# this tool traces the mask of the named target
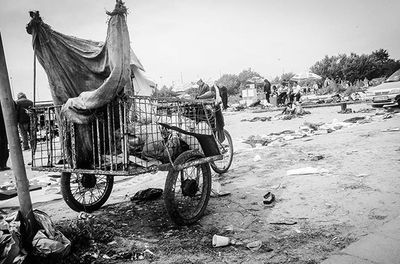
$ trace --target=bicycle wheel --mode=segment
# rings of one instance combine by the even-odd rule
[[[169,215],[174,222],[179,225],[189,225],[198,221],[203,215],[209,201],[211,190],[211,171],[208,163],[204,163],[199,165],[194,166],[178,171],[171,169],[168,173],[165,185],[164,201]],[[196,151],[187,151],[178,156],[174,163],[178,165],[204,157],[204,155]]]
[[[106,202],[110,195],[113,187],[114,180],[113,176],[99,175],[90,174],[72,173],[74,174],[63,172],[61,176],[61,191],[64,199],[68,206],[72,209],[79,212],[80,211],[90,212],[94,211],[98,209]]]
[[[220,151],[223,156],[223,159],[221,160],[214,161],[210,162],[211,167],[216,173],[220,173],[221,174],[227,172],[231,165],[233,160],[233,144],[232,139],[228,131],[224,129],[225,140],[223,142],[219,142],[217,136],[217,143],[219,147]]]

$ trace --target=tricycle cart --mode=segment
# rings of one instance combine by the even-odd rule
[[[226,172],[232,161],[233,150],[231,136],[225,131],[226,140],[222,143],[216,138],[215,109],[213,101],[133,96],[117,99],[91,114],[93,118],[89,124],[79,125],[70,122],[60,116],[61,106],[53,106],[35,109],[31,119],[31,125],[33,138],[32,151],[32,170],[56,172],[61,172],[61,191],[65,201],[72,210],[89,212],[99,209],[108,199],[112,190],[115,176],[130,176],[159,171],[168,171],[164,191],[164,199],[167,210],[173,221],[180,225],[192,224],[201,218],[207,206],[211,191],[211,173],[209,163],[216,172]],[[225,155],[226,163],[220,164]]]

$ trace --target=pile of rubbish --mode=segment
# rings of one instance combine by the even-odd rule
[[[36,256],[62,258],[69,254],[71,246],[71,242],[59,231],[55,229],[53,224],[49,216],[43,212],[38,210],[33,211],[38,227],[38,231],[34,234],[33,239],[30,245],[26,245],[25,239],[28,235],[21,220],[22,218],[21,213],[18,211],[11,214],[3,218],[0,222],[0,263],[4,264],[13,263],[22,263],[28,255],[28,253]]]
[[[308,114],[312,113],[303,109],[300,103],[296,102],[292,104],[289,104],[284,108],[282,112],[277,115],[273,117],[256,117],[248,119],[242,119],[241,122],[247,121],[250,122],[255,122],[260,121],[265,122],[265,121],[286,120],[290,120],[297,117],[301,117]]]
[[[36,191],[41,190],[45,197],[55,199],[54,195],[61,195],[60,178],[62,176],[51,174],[52,175],[44,174],[30,179],[29,182],[29,191]],[[7,200],[13,198],[17,196],[17,190],[15,181],[11,179],[0,185],[0,201]]]
[[[331,133],[335,131],[355,125],[369,123],[373,121],[380,120],[388,119],[393,117],[393,113],[378,112],[374,115],[364,116],[358,116],[347,119],[341,122],[336,119],[329,123],[324,123],[322,122],[318,123],[304,122],[302,126],[300,126],[298,130],[286,130],[276,133],[271,133],[267,135],[261,135],[251,136],[242,143],[250,144],[254,149],[254,147],[265,146],[281,146],[286,145],[286,142],[292,140],[307,137],[314,135],[318,135]]]

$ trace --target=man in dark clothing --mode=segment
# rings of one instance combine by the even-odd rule
[[[200,79],[197,83],[199,86],[198,95],[195,97],[198,99],[216,99],[216,93],[219,89],[214,86],[210,87]],[[220,142],[222,142],[225,140],[224,131],[223,133],[224,125],[224,120],[221,109],[220,104],[216,104],[215,106],[215,110],[216,126],[217,137]]]
[[[2,110],[1,106],[1,102],[0,105],[0,171],[2,171],[10,169],[11,168],[7,167],[7,162],[9,155],[8,144],[5,126]]]
[[[223,87],[220,87],[220,95],[222,100],[223,108],[225,111],[228,107],[228,99],[227,88],[225,86],[221,86]]]
[[[29,149],[30,129],[30,118],[27,112],[27,110],[33,107],[33,102],[28,99],[24,93],[19,93],[17,96],[16,106],[17,116],[17,120],[19,128],[23,143],[23,147],[24,151]]]
[[[196,98],[199,99],[206,99],[215,98],[215,89],[214,87],[210,88],[201,78],[197,83],[198,87],[199,86]]]
[[[265,95],[266,97],[267,102],[270,103],[271,87],[271,86],[270,82],[266,79],[264,81],[264,87],[263,85]]]

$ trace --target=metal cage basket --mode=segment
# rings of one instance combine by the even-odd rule
[[[32,153],[32,170],[75,172],[114,175],[133,175],[158,170],[168,170],[178,155],[187,150],[197,150],[203,153],[207,159],[212,160],[219,159],[220,153],[215,139],[216,123],[214,102],[203,100],[187,100],[167,98],[156,98],[136,96],[120,98],[93,112],[87,113],[92,116],[91,123],[83,125],[74,124],[60,117],[61,106],[39,107],[34,109],[31,117]]]

